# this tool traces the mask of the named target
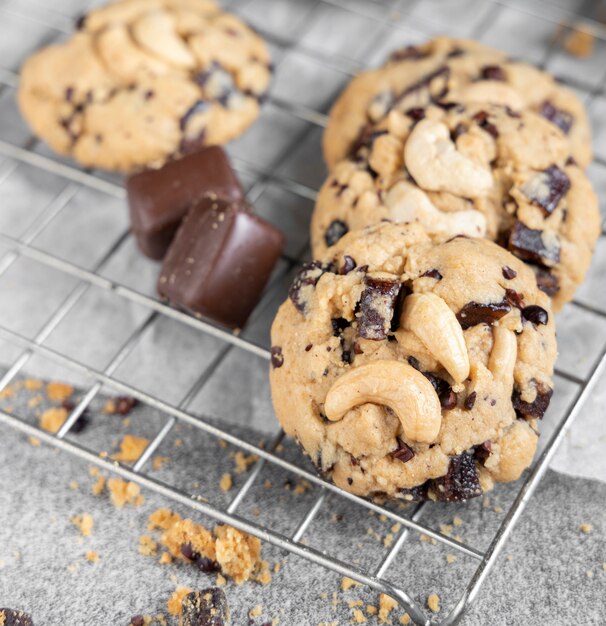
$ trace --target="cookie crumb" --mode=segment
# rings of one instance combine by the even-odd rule
[[[71,481],[70,481],[69,485],[68,485],[71,490],[75,490],[74,491],[79,489],[79,484],[77,481],[73,480]]]
[[[427,605],[430,610],[434,613],[438,613],[440,610],[440,599],[438,595],[434,593],[429,596],[427,600]]]
[[[38,379],[24,379],[22,382],[23,386],[26,390],[33,391],[35,391],[41,389],[43,385],[42,381]]]
[[[128,434],[123,437],[120,443],[120,447],[119,452],[113,454],[111,459],[121,462],[134,462],[138,460],[149,444],[149,439],[143,437],[139,437]]]
[[[420,541],[433,544],[434,545],[438,544],[437,543],[437,540],[425,534],[421,534],[420,537]]]
[[[72,386],[64,383],[54,382],[49,382],[46,387],[46,394],[49,400],[53,402],[62,402],[66,400],[72,396],[74,391]]]
[[[263,610],[262,606],[257,604],[254,608],[249,611],[249,617],[252,618],[258,617],[262,614]]]
[[[353,610],[353,623],[361,624],[366,623],[368,621],[366,617],[361,610],[357,608]]]
[[[41,444],[41,440],[36,437],[30,436],[28,436],[28,439],[27,439],[30,445],[34,447],[39,447]]]
[[[447,554],[446,559],[448,564],[452,564],[457,561],[457,559],[456,555],[451,554]]]
[[[453,526],[448,524],[440,524],[440,530],[444,535],[449,536],[450,536],[453,530]]]
[[[138,550],[139,554],[146,556],[154,556],[157,552],[158,548],[158,544],[153,538],[148,535],[141,535],[139,539],[139,543]]]
[[[376,606],[372,605],[367,605],[366,608],[366,613],[369,615],[375,615],[378,613],[378,609]]]
[[[72,563],[67,566],[67,570],[71,573],[73,574],[77,572],[79,569],[79,564],[75,563]]]
[[[217,575],[216,584],[217,586],[221,587],[225,586],[226,582],[227,582],[225,577],[221,574],[219,574]]]
[[[230,491],[233,485],[232,475],[228,473],[224,473],[222,477],[219,484],[222,491],[226,492]]]
[[[100,496],[103,492],[105,487],[106,482],[106,478],[99,474],[97,481],[92,485],[91,490],[92,494],[96,496]]]
[[[584,522],[579,525],[579,529],[582,533],[586,534],[590,534],[593,530],[593,525],[590,523]]]
[[[389,616],[392,611],[397,608],[398,604],[394,599],[389,596],[385,594],[381,594],[379,598],[379,620],[381,624],[385,624],[391,622]]]
[[[99,554],[95,551],[91,550],[86,552],[85,556],[86,560],[92,563],[95,563],[99,561]]]
[[[89,513],[84,513],[81,515],[75,515],[70,518],[71,523],[77,527],[83,537],[87,537],[91,535],[94,524],[94,521],[92,517]]]
[[[172,594],[169,599],[167,603],[167,608],[169,613],[173,615],[180,615],[182,611],[182,604],[183,600],[188,594],[192,592],[191,588],[183,586],[178,586]]]
[[[410,616],[406,613],[400,617],[399,620],[400,624],[407,626],[409,623],[410,625],[411,620]]]
[[[570,54],[578,58],[588,58],[593,52],[595,40],[595,35],[587,31],[574,29],[565,39],[564,44],[564,49]]]
[[[452,524],[455,526],[461,526],[463,523],[463,521],[460,517],[456,516],[455,516],[452,521]]]
[[[235,473],[237,475],[241,474],[247,471],[249,467],[257,461],[259,457],[253,454],[247,455],[241,451],[237,451],[234,455]]]
[[[593,570],[587,570],[586,572],[586,576],[589,578],[593,578],[594,574]]]
[[[163,468],[164,466],[165,465],[169,463],[169,458],[165,456],[157,456],[153,458],[152,463],[152,469],[157,471]]]
[[[163,552],[159,560],[159,563],[163,565],[171,564],[173,560],[171,556],[168,552]]]
[[[127,504],[131,504],[137,507],[141,506],[144,501],[144,497],[140,493],[140,487],[136,484],[132,482],[128,482],[121,479],[114,478],[107,480],[107,486],[110,493],[111,502],[116,508],[121,509]]]
[[[348,577],[343,577],[341,583],[341,587],[342,591],[346,591],[351,588],[354,587],[359,586],[362,584]]]
[[[65,408],[59,407],[46,409],[39,417],[39,424],[42,429],[52,434],[57,433],[68,417],[68,412]]]

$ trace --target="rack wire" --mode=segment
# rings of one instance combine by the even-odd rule
[[[389,569],[413,532],[423,534],[476,562],[476,569],[457,602],[439,624],[456,624],[475,598],[550,463],[563,437],[606,369],[606,346],[602,346],[585,372],[579,375],[573,367],[556,369],[558,377],[574,387],[574,399],[557,420],[548,443],[519,486],[519,491],[486,548],[479,548],[453,538],[423,521],[431,504],[423,503],[403,513],[342,491],[310,471],[275,454],[284,436],[281,431],[267,447],[257,446],[188,410],[193,400],[213,376],[218,366],[232,350],[241,350],[268,361],[267,343],[252,340],[245,331],[240,336],[170,307],[126,282],[107,277],[105,271],[131,237],[125,227],[90,268],[36,245],[43,231],[64,218],[65,209],[80,189],[89,189],[120,201],[126,197],[120,180],[84,170],[47,152],[34,137],[24,135],[20,141],[12,139],[12,129],[0,134],[0,189],[21,163],[49,174],[64,184],[34,222],[19,235],[0,233],[0,280],[20,259],[28,259],[73,279],[76,284],[33,336],[0,324],[0,338],[22,349],[0,381],[0,391],[25,370],[32,356],[42,357],[84,376],[92,382],[57,434],[49,434],[16,415],[0,411],[0,423],[129,480],[172,501],[230,525],[396,599],[416,624],[433,624],[416,598],[388,577]],[[364,65],[363,61],[398,37],[401,45],[411,36],[423,40],[438,31],[484,37],[501,21],[507,25],[513,18],[553,29],[561,22],[575,23],[575,15],[543,0],[533,2],[465,0],[452,1],[460,17],[471,11],[478,15],[470,28],[448,16],[449,23],[434,23],[432,9],[438,9],[437,0],[352,2],[344,0],[310,0],[304,4],[283,0],[287,12],[269,31],[255,23],[278,54],[277,68],[293,55],[340,75],[343,82]],[[258,459],[226,508],[218,508],[144,472],[149,460],[178,423],[185,423],[206,434],[225,441],[243,451],[257,455]],[[136,348],[148,328],[160,318],[170,318],[218,341],[221,347],[179,402],[172,402],[119,379],[115,374]],[[104,388],[133,397],[166,415],[165,423],[132,467],[114,462],[65,437],[90,404]],[[95,367],[47,344],[57,328],[93,288],[142,308],[147,313],[104,367]],[[312,548],[303,542],[306,531],[322,509],[329,493],[401,524],[402,530],[373,570],[334,557],[329,551]],[[315,197],[314,186],[297,175],[296,168],[280,168],[307,140],[317,138],[326,121],[327,101],[311,106],[278,93],[269,99],[272,111],[296,123],[297,129],[268,166],[258,167],[253,154],[232,153],[237,171],[252,181],[248,193],[250,201],[260,200],[269,187],[275,187],[309,205]],[[318,495],[291,535],[284,535],[239,513],[244,498],[250,494],[266,464],[316,485]],[[23,24],[36,33],[24,54],[71,31],[74,17],[71,11],[45,7],[40,0],[5,0],[0,3],[0,31],[7,21]],[[265,320],[265,328],[271,316],[271,302],[284,294],[284,279],[305,256],[307,243],[290,246],[280,270],[249,324]],[[323,49],[318,34],[326,33],[326,20],[335,18],[334,35],[356,35],[361,26],[369,38],[356,52]],[[603,96],[604,76],[586,78],[564,66],[565,80],[584,95],[590,108]],[[18,80],[18,64],[0,68],[0,109],[12,107]],[[250,19],[256,14],[268,16],[279,0],[233,0],[228,7]],[[556,45],[547,44],[530,59],[550,69],[558,66]],[[597,322],[606,320],[606,309],[580,300],[569,305]],[[598,155],[596,166],[601,172],[606,160]],[[604,45],[603,30],[598,30],[598,46]],[[600,29],[596,24],[584,17],[584,23]],[[286,24],[290,36],[282,35]],[[313,159],[320,160],[317,147]]]

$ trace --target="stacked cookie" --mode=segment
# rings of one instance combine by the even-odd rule
[[[331,171],[318,196],[311,232],[314,261],[300,271],[272,326],[272,394],[276,413],[286,432],[296,438],[321,473],[344,489],[362,496],[382,494],[392,498],[457,501],[480,495],[496,483],[516,480],[532,461],[538,440],[538,423],[548,407],[553,390],[552,372],[557,353],[553,312],[570,300],[588,269],[600,226],[597,199],[583,170],[592,156],[586,112],[574,94],[534,67],[509,61],[499,52],[473,42],[439,38],[423,46],[397,51],[383,68],[358,75],[334,104],[324,139],[325,157]]]

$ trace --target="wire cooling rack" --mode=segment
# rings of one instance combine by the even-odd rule
[[[306,467],[285,460],[276,453],[284,434],[281,433],[263,449],[191,411],[192,401],[212,382],[220,365],[234,351],[246,351],[264,368],[268,358],[268,329],[276,306],[284,297],[289,275],[307,254],[307,224],[317,188],[324,175],[318,143],[331,99],[353,73],[365,65],[377,64],[393,46],[415,43],[438,33],[476,37],[545,67],[569,84],[584,98],[594,117],[597,157],[589,173],[599,190],[604,189],[606,154],[600,154],[600,113],[606,112],[603,88],[606,42],[598,25],[584,16],[583,23],[598,30],[593,57],[583,62],[562,53],[551,37],[560,24],[579,24],[579,17],[570,9],[581,9],[571,1],[569,9],[562,8],[563,2],[511,0],[506,3],[486,0],[233,0],[228,7],[253,23],[270,42],[277,65],[273,93],[259,122],[246,136],[230,145],[232,160],[247,186],[249,199],[287,234],[287,250],[264,297],[248,325],[239,336],[162,304],[153,293],[153,280],[141,281],[140,266],[130,267],[134,248],[124,217],[110,229],[83,228],[75,245],[57,252],[62,233],[68,232],[74,214],[70,209],[82,193],[93,194],[94,203],[111,204],[106,210],[124,212],[125,193],[119,178],[98,172],[80,170],[71,162],[54,156],[31,135],[19,120],[15,107],[19,63],[34,50],[72,32],[74,18],[85,8],[78,0],[62,0],[49,9],[43,0],[0,0],[0,204],[7,205],[13,202],[11,179],[21,170],[33,177],[32,188],[43,178],[43,190],[35,197],[41,208],[21,206],[19,216],[29,218],[17,228],[11,220],[0,222],[0,294],[25,293],[31,308],[36,308],[36,323],[4,323],[0,311],[0,339],[20,349],[0,383],[0,391],[28,368],[28,363],[36,357],[65,367],[92,382],[57,434],[51,436],[23,418],[0,411],[0,423],[98,466],[223,523],[227,523],[281,548],[394,597],[417,624],[432,624],[417,596],[389,578],[390,568],[411,536],[421,533],[475,562],[475,572],[440,624],[456,624],[477,595],[560,443],[606,367],[606,349],[599,339],[606,327],[606,300],[595,287],[600,285],[598,267],[560,320],[560,359],[557,371],[556,401],[560,388],[568,388],[568,401],[555,402],[544,424],[552,432],[497,529],[482,548],[456,540],[426,521],[431,502],[397,511],[374,502],[366,501],[326,483]],[[146,473],[149,459],[180,421],[259,458],[227,506],[220,509]],[[163,319],[187,326],[212,340],[214,348],[197,377],[179,400],[126,381],[117,374],[140,344],[149,329]],[[167,420],[132,467],[104,459],[99,453],[66,437],[78,419],[102,389],[132,396],[162,412]],[[338,558],[325,546],[323,550],[310,547],[303,542],[308,527],[326,505],[327,496],[347,499],[352,507],[362,507],[402,524],[393,543],[370,570]],[[101,292],[109,302],[134,306],[142,314],[101,366],[79,358],[54,339],[92,290]],[[267,463],[285,474],[305,479],[316,487],[318,496],[289,537],[238,513]],[[11,271],[24,263],[32,274],[48,272],[63,286],[54,301],[35,307],[37,281],[21,282],[17,291],[11,282]],[[605,240],[599,239],[596,266],[606,263]],[[101,332],[84,324],[88,339],[98,342]]]

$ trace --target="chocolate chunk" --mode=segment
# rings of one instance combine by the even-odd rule
[[[345,255],[343,260],[343,264],[339,270],[339,274],[344,275],[348,274],[351,271],[356,268],[356,262],[351,256]]]
[[[110,404],[108,406],[108,412],[112,414],[123,415],[123,416],[129,414],[132,409],[138,405],[139,401],[135,398],[127,396],[119,396],[112,399]]]
[[[478,392],[474,391],[468,395],[464,402],[464,408],[467,410],[472,410],[475,405],[475,404],[477,397],[477,393]]]
[[[347,225],[344,221],[336,219],[332,221],[328,227],[325,233],[324,238],[327,246],[330,247],[337,243],[348,231],[349,229]]]
[[[422,274],[421,273],[421,277],[429,277],[434,279],[438,281],[442,280],[443,276],[442,275],[436,268],[428,270]]]
[[[489,121],[489,114],[485,111],[480,111],[474,115],[472,119],[484,130],[489,133],[492,137],[496,139],[500,136],[497,128],[494,124]]]
[[[473,455],[468,453],[465,453],[451,458],[447,474],[443,477],[436,479],[432,481],[431,491],[438,501],[444,501],[455,502],[465,500],[482,495],[482,491]]]
[[[380,136],[387,134],[388,130],[373,130],[373,126],[369,124],[363,127],[360,132],[350,151],[350,155],[356,155],[363,148],[371,148],[375,140]]]
[[[450,133],[452,141],[455,142],[461,135],[465,134],[468,130],[468,129],[466,125],[462,123],[458,123],[455,127]]]
[[[331,320],[332,327],[334,336],[338,336],[342,334],[343,330],[351,326],[351,322],[344,318],[335,318]]]
[[[459,47],[456,47],[448,53],[447,58],[457,58],[462,56],[465,54],[465,50]]]
[[[359,311],[356,315],[358,322],[358,331],[360,336],[367,339],[378,340],[385,339],[390,329],[396,303],[401,284],[395,280],[374,278],[365,276],[365,288],[359,303]]]
[[[132,626],[145,626],[145,619],[143,615],[136,615],[132,617],[131,618],[129,625]]]
[[[281,252],[284,240],[282,233],[264,220],[221,199],[213,199],[206,197],[186,215],[164,259],[158,283],[158,293],[176,305],[230,327],[242,327],[255,306]]]
[[[521,309],[524,307],[524,302],[523,295],[516,291],[512,289],[505,289],[505,301],[514,307]]]
[[[538,112],[542,116],[557,126],[564,134],[568,134],[574,122],[574,118],[572,114],[556,107],[551,101],[547,100],[540,105]]]
[[[556,247],[548,247],[544,242],[542,237],[543,231],[529,228],[520,221],[516,221],[509,235],[508,247],[517,257],[527,261],[544,265],[552,265],[560,261],[560,252],[559,245]]]
[[[226,626],[229,622],[229,610],[226,597],[223,591],[217,587],[205,589],[201,591],[194,591],[185,596],[182,602],[181,626]]]
[[[181,545],[180,550],[181,554],[187,559],[191,561],[195,561],[202,556],[198,552],[194,550],[191,543],[187,542],[187,543]]]
[[[558,277],[547,270],[539,267],[534,268],[537,285],[539,289],[551,297],[555,296],[560,289]]]
[[[199,557],[195,559],[195,564],[198,570],[205,573],[212,573],[220,571],[220,566],[218,562],[203,556],[199,556]]]
[[[506,75],[502,67],[497,65],[488,65],[481,68],[480,75],[481,79],[485,80],[502,81],[506,81]]]
[[[390,55],[389,60],[393,62],[397,62],[401,61],[410,60],[422,59],[426,57],[427,53],[417,47],[411,45],[396,50]]]
[[[33,621],[30,615],[24,612],[6,608],[0,608],[0,624],[3,626],[33,626]]]
[[[471,302],[465,305],[457,314],[457,319],[464,330],[470,327],[478,324],[485,323],[490,325],[504,316],[511,310],[511,306],[505,298],[501,302],[484,304],[476,302]]]
[[[474,448],[474,458],[483,464],[487,460],[490,455],[492,448],[492,441],[488,440]]]
[[[439,395],[439,398],[442,409],[447,410],[451,410],[456,407],[457,403],[457,395],[450,387],[449,390],[445,391]]]
[[[416,122],[420,121],[425,118],[425,110],[421,107],[414,107],[407,110],[405,114],[409,117]]]
[[[217,146],[212,146],[174,161],[170,161],[159,169],[140,172],[129,177],[126,184],[132,229],[140,249],[146,256],[158,260],[163,258],[180,223],[190,208],[206,196],[218,197],[235,202],[243,202],[244,192],[235,174],[223,149]]]
[[[404,442],[399,438],[397,438],[398,448],[392,453],[392,457],[397,460],[405,463],[411,460],[415,455],[414,451]]]
[[[529,403],[522,400],[520,390],[514,389],[512,396],[512,404],[517,414],[525,418],[534,418],[541,419],[549,406],[551,398],[553,393],[553,389],[538,383],[535,400]]]
[[[309,263],[304,264],[299,272],[296,276],[289,290],[289,297],[297,309],[304,314],[307,312],[308,302],[312,295],[315,286],[322,275],[332,269],[318,261],[314,261]]]
[[[502,273],[504,278],[508,280],[514,279],[517,275],[517,272],[508,266],[503,266],[502,269]]]
[[[272,346],[270,351],[271,357],[271,364],[274,369],[280,368],[284,362],[284,357],[282,352],[282,348],[279,346]]]
[[[450,74],[450,70],[448,66],[443,66],[428,74],[399,94],[396,100],[396,104],[400,102],[411,94],[424,89],[428,90],[427,101],[437,101],[443,98],[448,92],[448,81]]]
[[[549,318],[547,311],[541,307],[537,305],[530,305],[522,309],[522,317],[526,320],[531,322],[536,325],[547,325]]]
[[[557,207],[559,203],[569,190],[571,185],[570,180],[565,172],[554,164],[542,172],[532,177],[524,186],[522,190],[531,202],[541,208],[545,216],[550,215]]]
[[[424,484],[410,488],[402,488],[398,489],[399,497],[404,500],[410,502],[417,502],[422,501],[427,499],[428,485],[429,484],[425,483]]]

